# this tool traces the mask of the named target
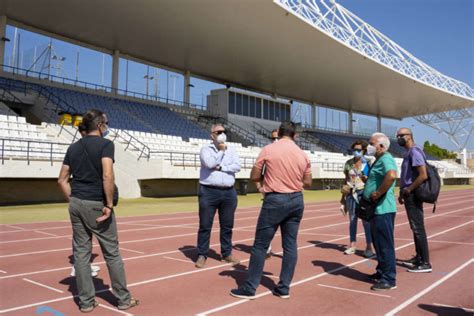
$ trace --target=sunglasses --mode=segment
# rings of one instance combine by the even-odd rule
[[[214,134],[221,135],[222,134],[226,134],[226,131],[224,130],[220,131],[216,131],[212,133]]]
[[[278,140],[280,138],[276,137],[271,137],[271,140]]]
[[[395,137],[400,138],[405,136],[410,135],[412,134],[400,134]]]

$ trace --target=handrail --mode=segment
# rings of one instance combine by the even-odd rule
[[[51,166],[53,165],[53,161],[61,161],[62,157],[57,159],[53,159],[53,155],[65,155],[67,148],[64,150],[56,150],[55,147],[60,146],[67,146],[71,145],[67,143],[49,142],[45,141],[27,140],[16,139],[4,138],[0,138],[1,147],[1,160],[3,165],[6,157],[5,152],[7,151],[9,152],[22,153],[26,154],[26,159],[29,166],[31,160],[31,154],[49,154],[49,158],[50,159],[46,160],[51,162]],[[26,144],[27,149],[26,150],[15,148],[6,148],[6,142],[13,143],[17,143],[21,146]],[[45,144],[49,145],[48,149],[42,148],[35,148],[35,146],[30,146],[33,144]],[[35,160],[44,160],[37,157],[36,156]]]
[[[70,85],[96,91],[103,91],[109,93],[115,93],[126,96],[130,96],[138,99],[142,99],[174,105],[177,105],[200,110],[204,110],[207,108],[202,105],[156,96],[149,95],[139,92],[131,91],[93,83],[63,77],[41,72],[34,71],[18,67],[9,66],[9,65],[0,64],[0,67],[5,68],[14,75],[24,76],[28,78],[36,78],[56,83],[61,83],[64,85]]]

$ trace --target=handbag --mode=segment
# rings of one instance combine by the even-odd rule
[[[82,143],[82,139],[78,141],[80,142],[80,143],[83,148],[84,152],[86,155],[89,163],[95,171],[98,178],[102,180],[102,177],[99,172],[94,165],[91,160],[85,145]],[[113,202],[113,206],[117,206],[118,204],[119,196],[119,192],[118,187],[114,184]],[[103,199],[104,205],[106,205],[106,203],[105,192],[103,192],[104,201]]]

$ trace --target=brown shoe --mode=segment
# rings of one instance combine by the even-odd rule
[[[206,260],[207,260],[205,256],[199,255],[197,260],[195,264],[195,267],[198,268],[203,268],[206,264]]]
[[[138,305],[139,305],[139,300],[134,298],[131,298],[130,302],[128,304],[118,305],[118,307],[116,307],[120,310],[127,310]]]
[[[231,263],[233,267],[234,266],[240,264],[240,260],[239,260],[231,255],[228,256],[223,258],[222,261],[223,262]]]

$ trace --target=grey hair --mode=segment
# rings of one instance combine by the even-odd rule
[[[388,150],[390,146],[390,141],[388,137],[385,134],[377,132],[377,133],[372,134],[372,136],[370,137],[376,138],[379,145],[380,144],[384,146],[382,147],[386,150]]]

